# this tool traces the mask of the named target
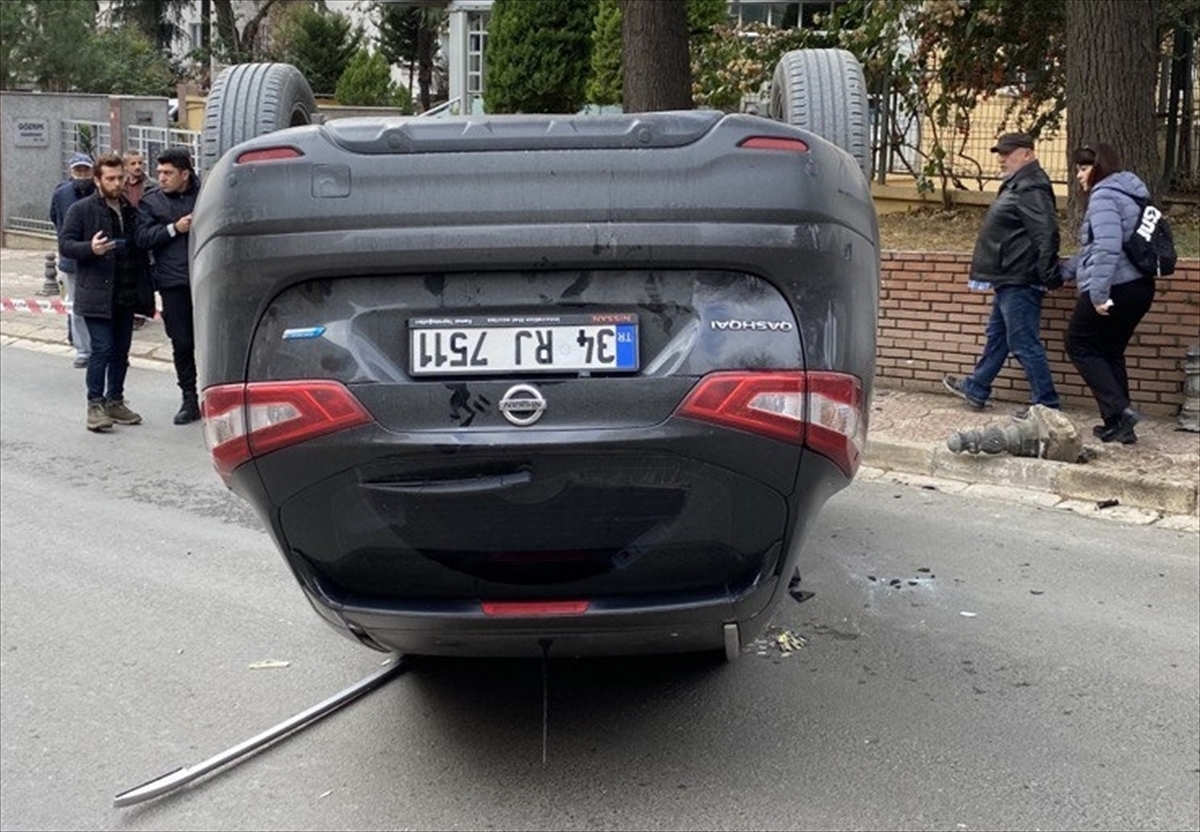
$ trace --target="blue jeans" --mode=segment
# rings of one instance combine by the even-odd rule
[[[986,329],[986,343],[972,374],[963,380],[962,389],[968,396],[985,402],[991,395],[993,381],[1003,368],[1010,353],[1016,357],[1023,369],[1030,386],[1032,403],[1058,409],[1061,404],[1052,380],[1045,348],[1040,338],[1040,318],[1044,294],[1043,290],[1034,286],[1003,286],[995,288],[991,314]]]
[[[67,314],[68,333],[72,344],[76,351],[76,358],[87,358],[90,353],[90,337],[82,315],[77,315],[72,311]],[[59,275],[65,287],[66,293],[65,301],[69,304],[73,304],[75,297],[75,274],[60,271]]]
[[[89,402],[106,399],[115,400],[124,398],[124,384],[129,362],[128,358],[132,340],[134,313],[133,307],[114,307],[112,319],[89,316],[84,317],[91,341],[91,350],[86,371],[87,394]]]

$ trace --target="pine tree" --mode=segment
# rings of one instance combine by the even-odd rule
[[[584,92],[589,72],[591,36],[596,8],[595,0],[496,0],[492,8],[485,59],[487,111],[494,113],[575,113],[585,102]]]

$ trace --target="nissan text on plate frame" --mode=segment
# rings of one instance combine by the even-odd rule
[[[242,141],[219,108],[208,121],[216,137],[191,239],[205,433],[214,464],[229,487],[255,507],[313,609],[337,630],[369,647],[417,654],[486,655],[574,655],[711,650],[732,658],[765,627],[801,560],[806,529],[827,498],[852,480],[865,442],[873,377],[879,278],[878,230],[859,144],[866,130],[852,107],[862,72],[836,50],[789,53],[776,72],[775,118],[697,111],[594,117],[534,115],[443,119],[357,118],[288,126]],[[285,111],[305,113],[307,86],[290,66],[259,73],[238,64],[217,85],[256,113],[258,96],[283,97]],[[793,125],[799,96],[845,95],[833,125]],[[803,85],[812,72],[843,78],[844,85]]]

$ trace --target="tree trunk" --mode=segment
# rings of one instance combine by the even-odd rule
[[[417,34],[418,60],[418,81],[420,112],[428,111],[431,106],[431,89],[433,66],[433,50],[436,31],[432,31],[423,20]]]
[[[623,107],[625,112],[692,109],[691,82],[688,48],[686,0],[621,0],[622,23]]]
[[[253,15],[246,23],[241,34],[237,30],[236,17],[231,0],[211,0],[217,15],[217,28],[226,61],[230,64],[235,64],[253,61],[256,57],[256,40],[261,23],[277,0],[257,0]]]
[[[1155,196],[1160,188],[1162,168],[1157,143],[1158,134],[1155,101],[1158,53],[1155,18],[1157,0],[1068,0],[1065,4],[1066,54],[1066,85],[1068,154],[1077,146],[1105,143],[1117,149],[1124,167],[1142,178]],[[1072,186],[1069,204],[1070,225],[1077,225],[1083,211],[1078,189]]]

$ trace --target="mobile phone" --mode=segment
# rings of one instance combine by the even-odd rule
[[[125,238],[112,238],[111,241],[116,249],[122,249],[126,247],[126,242],[127,242]]]

